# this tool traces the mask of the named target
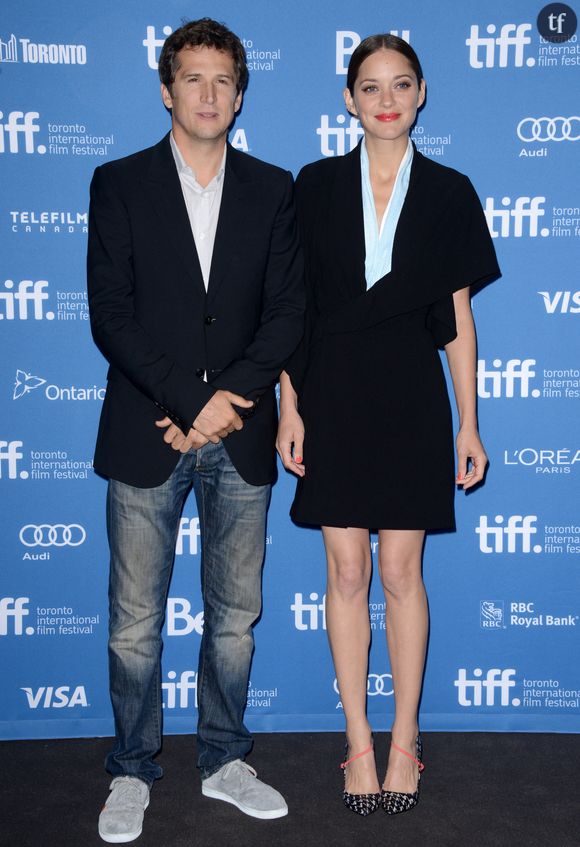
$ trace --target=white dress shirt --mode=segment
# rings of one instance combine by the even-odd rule
[[[219,171],[206,187],[202,187],[197,181],[195,173],[186,163],[171,132],[170,142],[181,185],[193,236],[201,268],[204,284],[207,292],[214,245],[223,189],[227,145],[225,145],[223,157]]]
[[[409,138],[407,149],[399,167],[389,202],[384,212],[380,227],[378,225],[372,187],[370,177],[369,161],[364,138],[361,147],[361,173],[365,242],[366,253],[365,262],[365,273],[367,289],[371,288],[377,281],[391,271],[392,255],[395,232],[408,189],[414,150]]]

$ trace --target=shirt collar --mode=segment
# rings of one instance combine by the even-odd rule
[[[400,177],[398,176],[403,176],[409,170],[414,154],[414,148],[410,137],[409,136],[407,148],[399,167],[395,180],[395,185]],[[366,140],[364,135],[361,142],[361,151],[360,155],[362,172],[366,177],[369,173],[369,163],[368,152],[366,146]]]
[[[185,161],[171,131],[170,136],[170,144],[177,170],[180,176],[186,176],[192,178],[197,183],[195,172],[192,169]],[[224,146],[224,151],[220,167],[216,175],[211,181],[203,190],[215,185],[219,185],[223,179],[227,152],[227,142]]]

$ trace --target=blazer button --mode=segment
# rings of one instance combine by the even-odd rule
[[[217,320],[216,319],[214,316],[208,315],[205,317],[205,321],[204,321],[206,325],[210,325]]]
[[[205,371],[203,368],[198,368],[195,372],[196,376],[199,378],[203,378]]]

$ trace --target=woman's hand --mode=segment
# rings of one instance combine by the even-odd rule
[[[303,461],[304,426],[302,419],[296,410],[290,409],[281,413],[276,442],[276,448],[284,467],[288,470],[301,477],[305,476],[305,468]]]
[[[484,476],[486,467],[488,463],[488,459],[480,439],[477,427],[462,427],[459,431],[456,441],[457,457],[457,469],[456,484],[462,486],[466,490],[481,482]]]

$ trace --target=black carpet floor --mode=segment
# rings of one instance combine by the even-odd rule
[[[338,766],[344,745],[342,735],[324,734],[258,734],[250,761],[262,778],[284,793],[291,813],[285,818],[263,822],[245,816],[231,805],[202,797],[194,760],[194,738],[187,736],[167,736],[159,761],[165,769],[165,777],[154,785],[142,836],[134,844],[140,847],[346,847],[580,847],[579,735],[440,733],[424,733],[425,769],[419,806],[410,812],[391,818],[380,812],[362,819],[341,806],[342,774]],[[1,742],[0,844],[5,847],[98,847],[103,844],[97,833],[97,817],[108,791],[109,779],[101,767],[111,739]],[[378,760],[386,758],[388,736],[381,734],[375,740]]]

